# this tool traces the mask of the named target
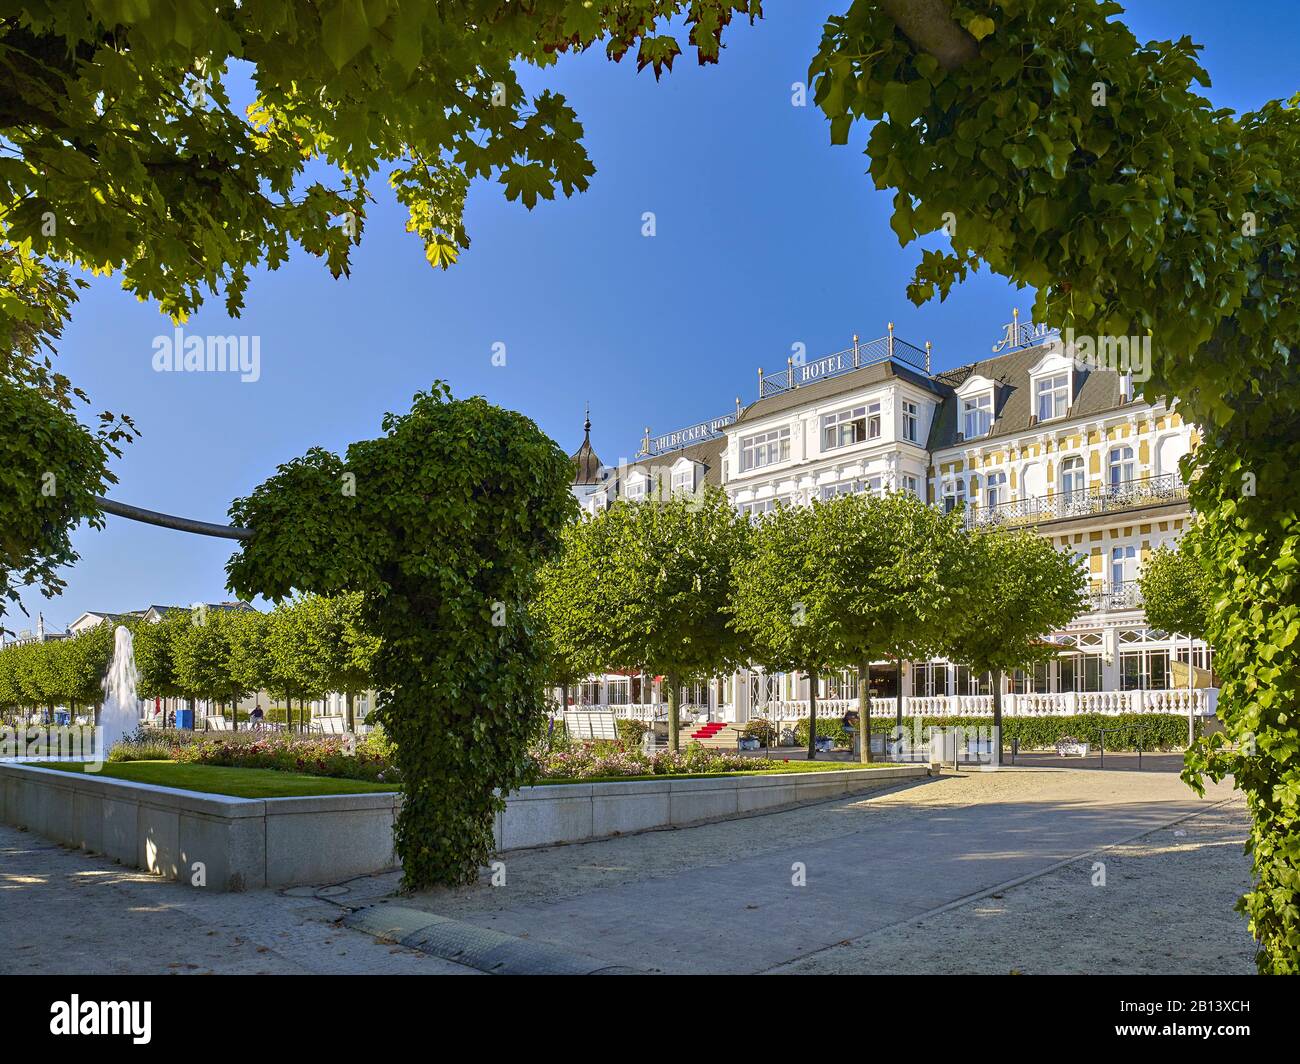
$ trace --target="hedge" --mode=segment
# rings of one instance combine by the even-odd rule
[[[1102,728],[1106,731],[1104,747],[1108,750],[1133,751],[1140,740],[1144,751],[1184,749],[1187,743],[1187,717],[1179,714],[1146,714],[1138,713],[1104,714],[1091,713],[1066,716],[1003,716],[1002,741],[1006,748],[1016,739],[1023,750],[1053,749],[1060,738],[1070,736],[1100,746]],[[909,740],[914,733],[914,720],[920,721],[923,740],[927,741],[933,728],[991,728],[992,716],[905,717],[904,724]],[[834,739],[837,746],[848,748],[851,740],[838,715],[817,720],[817,735]],[[895,718],[872,717],[871,724],[872,733],[891,735],[896,725]],[[805,719],[797,722],[794,732],[796,746],[807,747],[809,722]],[[1202,721],[1197,717],[1197,733]]]
[[[1095,745],[1101,745],[1101,730],[1106,730],[1104,746],[1107,750],[1135,751],[1140,740],[1144,751],[1182,749],[1187,745],[1188,717],[1178,714],[1148,714],[1138,713],[1104,714],[1091,713],[1066,716],[1003,716],[1002,741],[1005,748],[1018,739],[1021,750],[1053,749],[1060,737],[1071,736]],[[992,716],[912,718],[904,721],[908,736],[913,734],[913,720],[920,719],[923,739],[928,740],[931,729],[941,727],[991,728]],[[893,718],[873,718],[870,725],[874,733],[892,734],[896,724]],[[1197,733],[1202,721],[1197,717]]]

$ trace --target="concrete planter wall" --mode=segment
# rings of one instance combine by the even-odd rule
[[[0,764],[0,821],[29,830],[65,844],[110,856],[124,865],[143,869],[170,879],[194,884],[199,863],[206,888],[221,891],[323,883],[397,867],[392,840],[392,826],[398,794],[386,793],[269,799],[240,799],[16,764]]]
[[[194,885],[201,865],[205,888],[221,891],[329,883],[397,868],[391,829],[401,798],[395,793],[264,799],[239,799],[17,764],[0,764],[0,822],[21,827],[67,845],[104,854],[126,865]],[[500,850],[573,842],[716,819],[883,788],[929,776],[927,765],[817,773],[550,785],[525,788],[510,797],[495,826]]]

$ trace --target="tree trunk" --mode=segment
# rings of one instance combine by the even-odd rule
[[[809,686],[809,733],[807,757],[810,761],[816,759],[816,741],[817,737],[816,726],[817,670],[814,668],[807,671]]]
[[[896,693],[896,719],[895,742],[901,745],[904,727],[903,722],[903,702],[904,698],[903,691],[903,662],[901,657],[896,659],[897,663],[896,676],[897,680]]]
[[[870,722],[871,697],[869,679],[869,664],[859,664],[858,671],[859,738],[860,759],[862,763],[872,763],[871,747]]]
[[[354,699],[354,693],[350,691],[345,693],[345,728],[350,733],[354,732],[355,728]]]
[[[668,749],[670,753],[677,753],[679,749],[679,722],[678,718],[679,710],[680,682],[678,674],[674,673],[665,674],[665,682],[668,688],[666,695],[668,720]]]
[[[1002,763],[1002,681],[1003,675],[1001,670],[993,670],[993,731],[992,764],[999,767]]]

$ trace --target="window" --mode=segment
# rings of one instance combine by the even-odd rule
[[[958,478],[946,479],[943,485],[943,511],[947,513],[965,504],[966,498],[966,487],[964,479]]]
[[[1003,503],[1008,501],[1007,490],[1007,473],[998,471],[989,474],[986,481],[986,498],[987,506],[991,509]]]
[[[904,440],[914,443],[918,441],[919,419],[919,408],[917,403],[904,399],[901,404],[902,416],[902,436]]]
[[[789,501],[782,497],[774,497],[768,499],[740,504],[738,509],[741,514],[752,519],[775,510],[779,506],[784,505]]]
[[[985,393],[972,399],[963,400],[963,431],[965,438],[970,439],[986,435],[991,430],[992,420],[992,393]]]
[[[681,492],[688,493],[694,492],[696,485],[696,466],[692,463],[677,471],[673,472],[671,484],[673,493]]]
[[[1134,455],[1132,446],[1123,446],[1111,449],[1109,458],[1110,486],[1112,490],[1118,490],[1131,482],[1134,478]]]
[[[644,499],[648,493],[649,478],[643,475],[635,475],[628,478],[626,486],[626,498],[630,501],[639,501]]]
[[[1085,490],[1085,482],[1084,465],[1082,457],[1076,455],[1065,458],[1061,465],[1061,491],[1068,496],[1081,496]]]
[[[1058,660],[1058,689],[1062,692],[1089,692],[1102,690],[1102,657],[1098,654],[1067,655]]]
[[[821,420],[822,432],[822,451],[829,451],[879,437],[881,433],[880,401],[860,406],[823,416]]]
[[[585,706],[595,706],[600,704],[601,681],[583,681],[579,686],[579,704]]]
[[[771,465],[790,459],[790,428],[786,426],[781,428],[741,439],[741,464],[742,472]]]
[[[926,697],[948,694],[948,666],[943,663],[928,662],[911,665],[912,693],[914,697]]]
[[[973,674],[967,665],[955,665],[954,670],[954,693],[958,695],[990,695],[992,691],[991,673]]]
[[[1065,416],[1069,405],[1069,374],[1058,374],[1038,380],[1035,387],[1037,418],[1042,421]]]
[[[1136,578],[1136,546],[1131,545],[1111,548],[1111,585],[1116,588]]]
[[[1122,690],[1160,690],[1169,688],[1169,651],[1165,649],[1143,649],[1121,652],[1120,657],[1120,685]]]
[[[1011,692],[1017,694],[1038,693],[1050,693],[1050,684],[1051,662],[1040,662],[1035,664],[1029,673],[1019,669],[1014,670],[1011,680]]]
[[[630,678],[619,678],[608,681],[607,688],[607,705],[629,705],[630,683]]]
[[[921,498],[920,479],[913,475],[904,474],[902,477],[902,490],[912,494],[918,498]]]
[[[842,495],[853,494],[868,492],[879,496],[882,492],[882,476],[875,476],[869,478],[846,481],[824,486],[820,489],[820,496],[823,501],[828,501]]]

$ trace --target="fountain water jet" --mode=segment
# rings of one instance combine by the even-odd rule
[[[105,695],[101,716],[102,755],[106,756],[113,745],[136,731],[139,723],[137,688],[138,673],[134,659],[132,634],[125,626],[117,626],[115,633],[114,654],[103,683]]]

